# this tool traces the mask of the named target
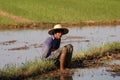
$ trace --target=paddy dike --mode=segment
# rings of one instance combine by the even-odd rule
[[[59,69],[57,70],[47,72],[49,73],[44,73],[36,77],[28,78],[31,79],[39,79],[46,80],[53,79],[68,80],[66,79],[73,80],[78,80],[79,78],[84,80],[84,79],[86,80],[87,78],[88,77],[91,75],[90,80],[91,78],[93,79],[97,79],[96,77],[98,76],[98,72],[99,74],[100,79],[97,80],[103,79],[104,80],[107,78],[103,77],[104,74],[104,76],[108,76],[110,79],[114,77],[116,77],[116,78],[116,80],[118,80],[120,75],[120,50],[116,50],[118,51],[113,52],[115,53],[111,52],[106,52],[105,55],[102,56],[96,55],[89,56],[85,58],[83,58],[80,60],[73,60],[70,68],[66,68],[64,73],[61,74],[59,71]],[[76,74],[77,76],[77,78],[73,78],[75,77]],[[112,63],[113,60],[115,64]],[[85,77],[86,75],[87,77]],[[117,77],[115,76],[119,76]],[[118,63],[115,63],[116,62]]]
[[[8,25],[4,24],[0,25],[0,30],[6,30],[13,29],[11,30],[16,29],[45,29],[54,28],[52,27],[56,24],[61,24],[62,26],[69,27],[69,28],[72,27],[79,27],[77,26],[82,27],[88,26],[86,27],[90,26],[89,27],[93,26],[91,27],[96,26],[113,26],[120,25],[120,20],[116,20],[118,21],[91,21],[77,22],[53,22],[49,23],[51,22],[46,23],[48,22],[41,23],[37,23],[33,22],[35,23],[30,22],[32,23],[28,23],[22,24],[23,23],[19,24],[10,24]]]

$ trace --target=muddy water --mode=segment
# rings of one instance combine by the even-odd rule
[[[60,73],[56,74],[53,74],[53,72],[48,74],[45,74],[47,75],[40,77],[34,79],[37,80],[120,80],[120,76],[112,76],[112,74],[111,73],[106,71],[107,70],[106,67],[101,67],[99,68],[95,68],[87,69],[89,68],[83,69],[74,69],[74,72],[71,74],[58,74]]]
[[[40,77],[35,79],[38,80],[36,79],[41,80],[120,80],[120,76],[112,76],[111,73],[107,72],[105,67],[101,67],[103,68],[98,68],[94,69],[96,68],[92,69],[75,69],[73,74],[66,74],[62,75],[64,74],[58,75],[54,74],[52,77],[50,74],[49,72],[49,75],[45,75],[49,77]]]
[[[16,64],[18,66],[27,61],[35,59],[36,57],[40,57],[41,55],[41,49],[42,43],[49,35],[47,33],[48,30],[10,30],[6,30],[4,31],[0,31],[0,68],[3,68],[5,65],[10,64]],[[87,49],[92,46],[99,46],[103,45],[108,42],[119,41],[120,41],[120,35],[119,37],[120,31],[120,26],[110,27],[100,27],[95,26],[97,27],[87,27],[79,28],[77,27],[73,28],[69,28],[70,32],[70,33],[62,37],[62,43],[61,47],[62,46],[66,44],[70,44],[69,43],[73,45],[74,47],[74,53],[82,52],[82,51]]]
[[[109,61],[105,63],[104,64],[104,66],[91,68],[79,68],[65,69],[65,73],[61,74],[60,73],[59,71],[53,71],[46,74],[40,75],[42,76],[37,76],[37,77],[32,79],[32,78],[29,79],[34,80],[120,80],[120,76],[119,72],[118,74],[113,73],[115,72],[111,72],[107,71],[111,68],[107,66],[107,68],[105,65],[120,65],[120,60],[112,60],[114,61]]]

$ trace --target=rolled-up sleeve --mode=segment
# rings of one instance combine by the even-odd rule
[[[45,58],[46,58],[50,55],[51,51],[50,52],[51,47],[52,37],[48,37],[50,38],[47,38],[45,42],[43,43],[42,50],[42,57]]]

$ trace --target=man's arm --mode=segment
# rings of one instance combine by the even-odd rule
[[[42,57],[45,58],[46,58],[50,55],[51,51],[51,46],[52,38],[50,37],[48,38],[47,38],[43,45],[42,50]]]

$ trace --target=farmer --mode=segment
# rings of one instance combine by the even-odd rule
[[[43,52],[42,57],[45,58],[47,60],[55,60],[55,63],[58,63],[60,68],[60,72],[63,72],[65,67],[69,67],[70,65],[72,54],[73,50],[73,46],[71,44],[65,45],[65,46],[60,48],[61,40],[62,35],[64,35],[68,33],[70,31],[66,28],[61,28],[63,27],[59,24],[58,24],[53,27],[55,28],[50,29],[48,32],[49,35],[52,35],[46,39],[43,45],[42,50],[42,54]]]

